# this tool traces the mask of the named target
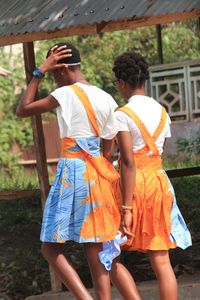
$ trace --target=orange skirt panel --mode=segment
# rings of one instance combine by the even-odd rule
[[[136,250],[144,252],[151,250],[167,250],[171,248],[175,248],[177,245],[170,240],[171,224],[171,211],[174,198],[170,188],[169,180],[162,167],[162,161],[160,156],[148,156],[141,151],[140,154],[134,154],[136,169],[135,189],[133,203],[133,221],[132,228],[133,238],[129,239],[127,243],[121,248],[129,250]],[[119,193],[119,183],[118,185],[116,193]],[[120,207],[121,203],[119,203]]]
[[[72,240],[81,243],[86,243],[90,242],[95,243],[108,242],[116,237],[120,224],[120,214],[116,202],[113,186],[114,182],[119,179],[119,175],[112,165],[99,155],[98,137],[92,138],[84,138],[80,139],[66,138],[62,139],[61,144],[61,157],[59,160],[56,177],[49,194],[48,198],[46,202],[41,233],[41,240],[44,242],[55,242],[64,243],[65,241]],[[88,146],[88,151],[84,150]]]

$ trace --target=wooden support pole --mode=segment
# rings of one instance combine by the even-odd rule
[[[198,26],[197,24],[198,28],[198,31],[197,29],[198,33],[198,37],[200,38],[200,16],[197,21]]]
[[[158,24],[157,26],[156,24],[156,28],[157,44],[157,50],[159,62],[159,64],[163,64],[164,63],[163,54],[162,39],[162,29],[160,24]]]
[[[41,193],[41,200],[42,208],[44,208],[44,205],[49,192],[49,182],[47,166],[47,161],[46,156],[44,136],[42,124],[42,120],[41,115],[32,117],[32,124],[33,136],[36,154],[36,161]],[[33,42],[28,42],[23,44],[24,61],[25,69],[27,84],[29,83],[32,77],[32,73],[35,68],[35,62],[34,47]],[[57,292],[62,290],[62,284],[53,271],[50,266],[49,270],[50,270],[51,283],[52,291]]]

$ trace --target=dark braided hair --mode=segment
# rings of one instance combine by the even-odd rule
[[[115,78],[116,76],[117,80],[121,79],[128,83],[132,88],[140,88],[145,82],[149,77],[148,65],[144,57],[139,54],[132,52],[126,52],[116,58],[114,62],[113,72],[115,73]]]

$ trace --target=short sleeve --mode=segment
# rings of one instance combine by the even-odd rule
[[[111,96],[108,98],[109,104],[109,113],[105,123],[102,129],[101,134],[101,138],[111,140],[109,139],[113,139],[117,134],[118,132],[118,123],[114,113],[115,109],[119,106],[117,104]]]
[[[119,131],[130,131],[129,127],[128,123],[129,124],[128,116],[125,113],[121,111],[116,111],[115,114],[116,117],[118,122]]]
[[[72,95],[69,88],[67,87],[62,87],[53,91],[51,94],[58,102],[60,106],[57,108],[57,112],[58,120],[58,122],[61,115],[64,120],[66,125],[69,126],[71,121],[72,102],[71,99]]]
[[[117,109],[118,105],[114,99],[110,96],[109,99],[110,104],[113,111],[115,111]]]
[[[166,124],[167,122],[166,129],[166,135],[165,136],[166,138],[170,138],[171,136],[171,129],[170,128],[171,120],[168,114],[167,113],[167,117]]]

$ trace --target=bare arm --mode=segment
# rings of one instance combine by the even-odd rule
[[[26,90],[21,99],[20,103],[17,108],[16,112],[19,117],[26,117],[50,111],[59,106],[59,104],[55,98],[50,95],[42,99],[38,100],[36,98],[36,94],[41,80],[42,79],[33,77],[31,81],[28,85]],[[60,59],[71,56],[71,54],[69,54],[69,50],[64,46],[60,46],[62,47],[54,47],[50,55],[46,60],[40,67],[41,72],[44,73],[51,71],[55,69],[63,67],[67,68],[67,65],[63,64],[59,64],[57,63]]]
[[[103,156],[109,161],[112,163],[113,162],[114,148],[115,142],[115,138],[111,140],[102,139],[103,152]]]
[[[22,98],[20,103],[17,108],[16,112],[19,117],[26,117],[38,114],[40,114],[45,112],[50,111],[59,106],[59,104],[55,98],[50,95],[45,98],[35,101],[35,96],[37,92],[40,80],[41,79],[33,78],[29,84]]]
[[[133,220],[132,211],[132,207],[134,194],[135,168],[133,156],[132,141],[132,140],[131,136],[129,132],[121,131],[123,132],[119,132],[117,136],[119,149],[120,149],[121,161],[121,167],[120,169],[121,173],[122,195],[122,204],[128,208],[122,209],[122,227],[124,231],[124,233],[128,235],[128,236],[132,236],[131,229],[132,224]]]
[[[135,169],[133,156],[132,141],[130,133],[125,131],[123,132],[119,132],[117,136],[118,140],[118,145],[120,150],[121,160],[121,177],[122,187],[123,201],[123,205],[128,206],[132,206],[133,198],[134,185],[135,173]]]

